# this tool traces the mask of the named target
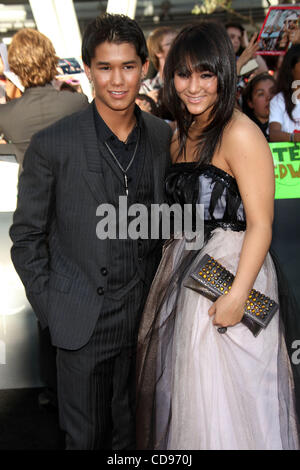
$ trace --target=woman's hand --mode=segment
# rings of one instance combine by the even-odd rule
[[[237,72],[239,76],[239,74],[241,69],[248,61],[252,59],[259,48],[259,42],[255,42],[259,34],[255,33],[252,37],[249,43],[249,44],[238,59],[237,62]]]
[[[230,292],[226,295],[223,295],[216,300],[210,308],[208,312],[210,317],[214,316],[213,324],[219,327],[227,327],[234,326],[242,320],[244,312],[244,308],[247,298],[245,295],[241,296]]]

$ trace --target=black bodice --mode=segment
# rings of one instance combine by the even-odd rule
[[[189,204],[195,205],[196,204],[204,204],[204,217],[206,226],[211,224],[212,228],[219,226],[231,228],[235,230],[244,230],[246,226],[245,214],[236,179],[221,169],[211,164],[200,165],[196,162],[188,162],[186,163],[175,164],[171,166],[166,177],[165,185],[167,200],[169,204],[179,203],[180,205]]]

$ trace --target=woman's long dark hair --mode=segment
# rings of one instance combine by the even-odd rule
[[[286,111],[291,120],[295,122],[292,114],[295,104],[292,100],[292,95],[295,90],[292,88],[293,76],[293,69],[298,62],[300,62],[300,44],[296,44],[291,47],[287,52],[284,57],[282,64],[280,68],[277,80],[276,93],[277,94],[281,92],[283,95],[285,102]]]
[[[179,137],[179,150],[177,158],[181,155],[185,157],[185,147],[189,129],[194,119],[178,96],[174,84],[174,74],[180,72],[191,73],[190,66],[193,70],[202,71],[209,71],[217,76],[217,87],[218,98],[210,113],[209,122],[198,137],[196,160],[200,163],[210,163],[217,147],[221,142],[224,129],[232,117],[236,101],[236,61],[231,41],[224,27],[220,24],[209,21],[205,21],[185,27],[178,35],[174,41],[167,57],[164,69],[164,99],[168,108],[177,122]]]

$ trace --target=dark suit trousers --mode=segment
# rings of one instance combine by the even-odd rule
[[[61,427],[66,433],[66,448],[83,450],[90,449],[113,449],[118,450],[135,448],[135,360],[137,331],[145,300],[145,288],[143,283],[139,282],[129,293],[119,300],[105,298],[103,307],[92,336],[87,344],[79,350],[72,351],[58,348],[57,353],[59,415]]]

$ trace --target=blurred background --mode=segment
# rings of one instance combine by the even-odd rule
[[[211,17],[226,22],[233,20],[240,21],[246,26],[245,21],[248,16],[250,29],[254,27],[253,22],[258,26],[262,24],[269,6],[275,6],[279,4],[295,4],[295,1],[262,0],[246,0],[218,1],[210,0],[206,1],[180,0],[121,0],[117,1],[99,0],[64,1],[46,0],[5,0],[0,2],[0,38],[4,43],[9,44],[12,36],[20,29],[26,27],[33,28],[37,27],[42,32],[39,22],[43,21],[47,22],[48,28],[54,30],[55,24],[48,20],[55,20],[51,10],[61,4],[61,17],[58,9],[57,21],[65,21],[67,30],[67,20],[64,16],[64,10],[69,2],[73,5],[81,34],[89,22],[99,14],[106,11],[108,7],[120,12],[123,8],[132,13],[135,18],[141,25],[146,35],[156,27],[170,25],[178,27],[194,19],[197,13],[203,15],[205,8]]]

